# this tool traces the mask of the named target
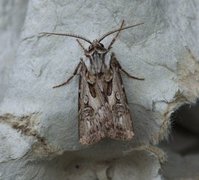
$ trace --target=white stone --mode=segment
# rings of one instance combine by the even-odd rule
[[[71,158],[97,159],[101,161],[122,157],[123,153],[142,144],[157,143],[168,135],[170,123],[169,118],[170,114],[181,105],[187,102],[194,102],[199,94],[199,64],[198,29],[199,25],[198,14],[199,3],[195,0],[190,2],[186,1],[155,0],[135,1],[128,0],[124,2],[119,0],[101,1],[79,1],[65,0],[47,1],[33,0],[27,1],[21,0],[17,3],[13,1],[4,0],[1,2],[0,41],[1,52],[0,61],[1,65],[0,70],[0,122],[3,128],[2,135],[10,138],[5,143],[12,150],[6,152],[2,144],[6,140],[1,140],[0,146],[1,160],[7,162],[0,165],[1,169],[7,168],[10,163],[14,163],[8,171],[2,171],[1,176],[18,179],[26,179],[30,177],[37,179],[49,179],[55,177],[61,179],[79,177],[85,179],[90,176],[92,180],[97,176],[103,179],[107,168],[94,171],[92,167],[98,169],[97,161],[82,170],[80,174],[76,175],[76,170],[68,171],[68,167],[72,168]],[[88,147],[88,152],[82,152],[85,147],[81,146],[78,141],[78,76],[68,85],[55,90],[51,87],[55,85],[61,83],[71,75],[83,54],[75,39],[68,37],[54,37],[40,36],[39,32],[68,32],[82,35],[92,40],[113,29],[118,28],[123,18],[127,25],[143,22],[145,24],[122,32],[112,49],[124,69],[135,76],[145,77],[145,81],[135,81],[123,76],[124,84],[133,118],[135,137],[131,142],[125,143],[106,140],[92,147]],[[127,159],[119,161],[111,175],[115,179],[121,178],[126,179],[160,179],[158,172],[160,167],[157,160],[151,160],[145,152],[144,157],[139,159],[139,151]],[[48,161],[49,156],[55,157],[59,152],[66,152],[57,159],[60,168],[67,164],[66,169],[61,168],[57,171],[53,170],[49,165],[57,162],[52,160]],[[43,161],[36,166],[33,161],[42,157]],[[111,41],[112,35],[103,41],[106,46]],[[17,124],[17,129],[11,130],[13,124]],[[33,138],[37,143],[29,142],[29,138]],[[15,141],[20,142],[14,149]],[[78,151],[78,153],[68,153],[71,151]],[[20,44],[17,44],[21,33]],[[17,168],[14,174],[12,168]],[[10,118],[6,118],[8,113]],[[20,11],[20,14],[14,13]],[[29,162],[28,166],[24,165]]]
[[[30,147],[30,143],[27,142],[29,141],[27,137],[22,136],[20,132],[18,132],[8,125],[2,124],[0,126],[0,139],[1,143],[0,154],[0,163],[23,157],[26,154]]]

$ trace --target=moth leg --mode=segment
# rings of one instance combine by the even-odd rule
[[[144,78],[141,78],[130,75],[129,73],[125,71],[117,60],[114,53],[112,53],[111,56],[111,63],[115,66],[121,71],[126,74],[129,78],[132,78],[138,80],[144,80]]]
[[[142,78],[136,77],[131,75],[127,72],[121,67],[120,66],[120,70],[124,73],[130,78],[132,78],[138,80],[144,80],[144,78]]]
[[[78,74],[78,70],[79,70],[82,64],[82,62],[79,62],[79,63],[75,69],[75,70],[71,76],[64,82],[58,85],[54,86],[53,87],[53,88],[57,88],[65,85],[68,84],[73,77]]]

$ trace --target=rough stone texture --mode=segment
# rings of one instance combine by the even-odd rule
[[[2,0],[0,3],[0,33],[1,31],[0,38],[0,90],[0,102],[1,102],[8,88],[8,81],[10,76],[12,76],[12,67],[14,63],[15,59],[16,50],[18,46],[19,42],[19,37],[21,33],[21,27],[23,26],[27,8],[27,0],[21,0],[17,1],[13,0]]]
[[[160,179],[159,171],[160,165],[158,161],[162,159],[162,152],[150,150],[155,153],[148,152],[138,146],[143,145],[156,144],[168,135],[170,127],[169,115],[185,103],[194,103],[199,94],[199,64],[198,29],[199,25],[198,16],[199,3],[195,0],[188,1],[152,0],[133,1],[129,0],[124,2],[119,0],[101,1],[88,1],[54,0],[44,1],[34,0],[26,1],[2,0],[0,9],[1,19],[0,50],[1,54],[0,59],[1,66],[0,71],[0,132],[0,178],[5,179],[90,179]],[[127,24],[133,24],[144,21],[144,25],[122,32],[112,50],[124,68],[133,75],[145,77],[145,81],[137,81],[129,79],[124,76],[124,84],[132,113],[135,133],[135,137],[132,142],[117,142],[109,140],[105,140],[91,147],[83,147],[78,143],[77,106],[78,79],[73,80],[68,86],[57,89],[52,89],[53,85],[59,84],[70,76],[83,54],[74,38],[40,36],[39,33],[44,31],[55,32],[68,32],[80,34],[92,40],[120,25],[123,18]],[[103,42],[106,46],[111,41],[111,36]]]

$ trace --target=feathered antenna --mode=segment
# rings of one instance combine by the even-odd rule
[[[91,41],[84,37],[80,35],[65,33],[56,33],[46,32],[42,32],[39,34],[48,35],[52,35],[65,36],[73,37],[84,40],[85,41],[91,44],[92,44]]]

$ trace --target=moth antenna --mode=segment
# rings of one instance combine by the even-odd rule
[[[65,36],[73,37],[84,40],[85,41],[91,44],[92,44],[91,41],[84,37],[79,35],[66,33],[56,33],[46,32],[42,32],[39,34],[46,35],[52,35]]]
[[[120,31],[131,28],[137,26],[144,24],[145,23],[139,23],[137,24],[128,26],[121,28],[111,31],[110,31],[102,36],[103,37],[99,38],[98,42],[102,41],[103,39],[112,34],[118,31]]]
[[[86,51],[86,50],[82,44],[77,38],[76,40],[83,50]]]
[[[110,50],[112,46],[116,40],[118,36],[121,31],[122,28],[124,24],[124,20],[123,20],[121,25],[120,28],[120,29],[116,35],[112,40],[110,44],[107,49],[108,50]]]

